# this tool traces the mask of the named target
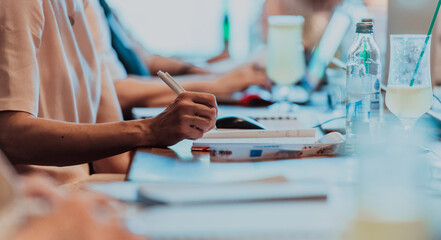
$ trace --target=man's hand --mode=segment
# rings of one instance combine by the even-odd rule
[[[148,146],[156,146],[163,147],[173,145],[184,139],[195,140],[202,137],[204,133],[214,128],[218,112],[216,100],[214,96],[210,94],[190,92],[184,92],[178,96],[174,102],[166,108],[166,110],[155,118],[143,120],[147,127],[146,136]]]
[[[248,64],[237,68],[231,72],[224,75],[215,81],[216,86],[215,90],[217,95],[229,95],[235,92],[240,92],[245,90],[252,85],[256,85],[266,89],[271,89],[271,83],[266,74],[265,69],[257,64],[253,63],[254,64]]]

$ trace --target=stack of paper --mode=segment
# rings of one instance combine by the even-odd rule
[[[215,132],[206,134],[202,139],[196,140],[193,144],[192,150],[209,150],[211,154],[211,160],[220,161],[240,161],[257,160],[280,159],[301,158],[299,157],[326,155],[333,155],[339,152],[344,139],[342,135],[338,133],[331,133],[320,139],[315,138],[315,129],[303,129],[299,130],[269,131],[260,130],[244,131],[235,131]]]
[[[272,201],[301,200],[326,200],[327,194],[326,190],[323,185],[319,184],[315,185],[300,185],[296,183],[249,183],[245,184],[236,184],[232,185],[224,184],[217,184],[189,185],[167,186],[153,187],[146,184],[138,190],[138,199],[148,205],[184,205],[207,204],[225,204],[249,202]]]
[[[214,148],[222,146],[223,148],[234,145],[240,145],[243,147],[257,146],[278,145],[282,145],[296,143],[312,143],[316,141],[315,136],[315,129],[300,129],[296,130],[239,130],[227,131],[223,130],[217,131],[211,131],[205,134],[203,138],[196,140],[193,144],[192,150],[199,150],[204,151],[211,150]]]

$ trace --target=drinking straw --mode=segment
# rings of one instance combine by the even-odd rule
[[[412,79],[410,83],[410,87],[412,87],[414,84],[415,78],[419,68],[420,63],[424,54],[429,40],[432,33],[433,28],[439,11],[441,3],[441,0],[439,0],[433,18],[427,35],[425,41],[422,51],[418,60],[415,71],[414,71]]]

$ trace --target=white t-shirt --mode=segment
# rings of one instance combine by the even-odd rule
[[[110,45],[110,38],[107,25],[103,25],[102,11],[97,4],[96,0],[1,0],[0,5],[0,111],[10,110],[27,112],[38,117],[76,123],[96,123],[120,121],[122,117],[112,80],[117,73],[109,69],[121,67]],[[63,167],[51,167],[17,166],[18,170],[22,172],[37,169],[45,171],[62,182],[71,182],[82,179],[88,175],[88,168],[87,164],[77,166]],[[26,146],[20,146],[24,151]]]

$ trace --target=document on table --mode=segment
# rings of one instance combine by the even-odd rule
[[[139,189],[138,195],[138,199],[142,202],[148,205],[184,205],[207,204],[225,204],[251,202],[272,201],[307,200],[326,200],[327,193],[323,184],[309,185],[297,184],[299,183],[286,182],[288,183],[252,183],[230,184],[220,184],[186,185],[153,187],[146,184]]]
[[[306,128],[305,130],[294,130],[291,135],[287,132],[280,131],[273,135],[271,133],[259,135],[257,132],[250,134],[245,131],[220,132],[218,133],[208,134],[201,139],[194,141],[192,149],[195,150],[210,151],[211,155],[211,160],[216,161],[243,161],[287,159],[311,156],[324,156],[335,155],[343,151],[344,137],[340,134],[335,132],[327,135],[318,140],[315,136],[315,132],[312,131],[308,132]]]
[[[268,129],[299,129],[304,128],[301,122],[297,119],[297,115],[294,113],[283,113],[272,111],[265,107],[252,108],[248,107],[232,106],[219,106],[219,117],[232,116],[243,116],[252,118],[260,123]],[[138,119],[151,118],[156,116],[166,109],[164,108],[134,108],[132,112],[134,119]]]
[[[289,201],[287,202],[269,202],[238,204],[219,204],[181,206],[151,207],[138,211],[129,218],[126,223],[129,230],[135,233],[152,239],[165,240],[199,240],[204,239],[221,240],[266,240],[270,239],[285,240],[318,240],[341,239],[342,228],[343,224],[336,220],[336,216],[329,204],[323,201],[311,202],[299,202]]]
[[[193,142],[192,150],[208,150],[210,146],[239,144],[244,145],[279,145],[295,143],[301,144],[302,143],[306,143],[313,144],[316,140],[316,129],[295,129],[293,130],[213,130],[207,133],[200,139]]]
[[[268,108],[264,107],[252,108],[248,107],[230,106],[219,106],[219,114],[218,112],[219,117],[224,116],[237,115],[250,117],[257,120],[276,120],[291,119],[293,120],[297,118],[297,115],[294,113],[282,113],[274,111],[270,111]],[[154,117],[158,115],[166,109],[164,108],[135,108],[131,111],[135,119],[150,118]]]
[[[183,184],[203,183],[203,184],[226,183],[248,182],[277,177],[284,175],[286,169],[270,163],[238,163],[233,165],[221,163],[210,163],[207,155],[207,161],[197,161],[193,162],[187,161],[180,161],[173,158],[162,156],[144,152],[137,152],[134,157],[128,176],[129,181],[156,183],[163,183],[172,184],[176,183]]]
[[[291,130],[213,130],[209,132],[205,133],[202,139],[223,139],[230,138],[228,139],[243,138],[315,138],[316,133],[316,129],[295,129]]]

